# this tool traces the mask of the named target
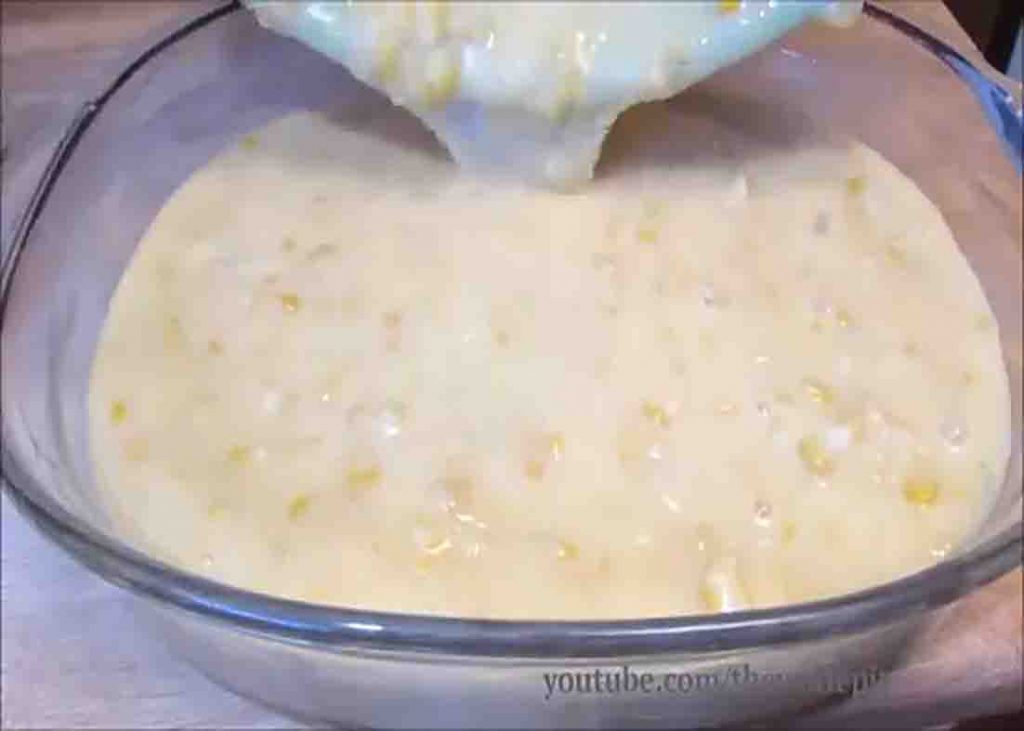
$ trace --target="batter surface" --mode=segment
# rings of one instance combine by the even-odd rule
[[[894,167],[865,147],[809,151],[758,163],[636,171],[600,179],[578,196],[475,183],[442,161],[304,114],[282,119],[227,150],[183,185],[153,222],[116,292],[96,356],[91,394],[92,446],[102,491],[120,526],[143,547],[180,566],[237,585],[288,597],[361,608],[504,618],[631,618],[767,606],[840,594],[895,578],[939,561],[980,519],[1009,454],[1009,394],[993,317],[977,281],[935,207]]]

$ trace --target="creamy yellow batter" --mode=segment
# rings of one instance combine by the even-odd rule
[[[865,147],[809,151],[760,163],[623,172],[572,196],[473,182],[441,161],[305,114],[279,120],[216,158],[181,187],[153,222],[116,292],[96,356],[91,394],[92,444],[102,491],[118,522],[140,545],[175,564],[233,584],[294,598],[372,609],[508,618],[628,618],[766,606],[839,594],[902,576],[940,560],[979,521],[1008,457],[1009,391],[992,312],[939,213],[901,172]]]

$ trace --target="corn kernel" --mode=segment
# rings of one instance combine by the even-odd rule
[[[742,6],[741,0],[719,0],[718,7],[720,14],[730,14],[738,12]]]
[[[294,313],[301,307],[301,300],[299,296],[293,293],[286,293],[279,296],[282,307],[287,313]]]
[[[244,150],[250,151],[254,150],[258,147],[259,141],[258,135],[251,133],[242,137],[241,141],[241,145]]]
[[[852,325],[853,321],[852,317],[848,311],[842,308],[837,311],[836,316],[837,323],[840,327],[845,329],[848,328]]]
[[[375,69],[375,74],[379,82],[385,85],[389,84],[397,79],[399,72],[399,50],[396,44],[392,43],[387,43],[378,50],[377,55]]]
[[[662,406],[654,402],[647,401],[642,406],[642,411],[644,416],[653,423],[661,427],[666,428],[671,425],[671,416]]]
[[[639,224],[636,232],[637,240],[642,243],[647,244],[652,244],[656,242],[660,236],[661,220],[661,215],[664,207],[662,202],[657,200],[644,202]]]
[[[126,403],[120,400],[112,402],[110,409],[110,418],[112,423],[116,425],[123,423],[127,417],[128,411]]]
[[[525,464],[525,474],[530,480],[537,481],[543,479],[548,465],[552,462],[559,462],[564,456],[564,439],[560,433],[549,433],[532,440],[528,446],[530,457]]]
[[[382,476],[379,468],[375,466],[361,468],[353,468],[347,471],[345,478],[345,485],[351,491],[356,492],[360,492],[372,489],[379,485]]]
[[[867,185],[866,179],[862,176],[852,176],[846,179],[846,186],[847,192],[851,195],[859,195],[865,192]]]
[[[648,244],[656,243],[659,232],[657,227],[652,224],[645,224],[638,228],[637,233],[637,238],[641,243]]]
[[[834,394],[831,388],[826,384],[818,379],[808,378],[803,383],[805,391],[814,402],[825,405],[830,404],[834,401]]]
[[[283,240],[281,245],[283,250],[286,252],[290,252],[294,251],[297,247],[297,242],[295,238],[290,236],[286,236]]]
[[[699,592],[701,603],[704,609],[713,613],[718,613],[723,610],[724,604],[720,592],[715,588],[705,585],[701,585]]]
[[[539,481],[543,479],[546,470],[543,462],[538,460],[527,460],[525,467],[525,473],[528,478],[533,481]]]
[[[302,494],[295,497],[289,502],[287,510],[288,518],[293,521],[300,520],[309,510],[311,499],[307,494]]]
[[[903,495],[906,501],[914,505],[927,506],[931,506],[937,501],[939,494],[939,485],[937,481],[933,479],[921,478],[907,478],[903,484]]]
[[[565,540],[559,540],[558,544],[557,553],[558,559],[568,561],[579,559],[579,548],[577,544],[571,541]]]
[[[208,341],[207,350],[212,355],[221,355],[224,350],[222,342],[216,339],[212,339]]]
[[[788,520],[781,525],[781,541],[783,546],[791,545],[795,539],[797,532],[796,524],[792,521]]]
[[[561,461],[564,454],[564,438],[559,434],[554,434],[549,436],[549,450],[550,456],[553,461]]]
[[[820,477],[828,476],[835,471],[835,464],[817,437],[813,436],[806,436],[798,442],[797,449],[798,455],[806,469],[814,475]]]
[[[461,73],[459,65],[450,58],[439,62],[439,67],[435,67],[429,74],[424,89],[424,101],[427,107],[436,109],[445,105],[457,94],[461,81]]]
[[[891,264],[895,266],[904,266],[906,263],[906,255],[902,248],[894,244],[888,244],[886,247],[884,252],[886,260]]]
[[[227,457],[229,461],[235,464],[244,464],[251,458],[251,448],[244,445],[234,445],[227,450]]]

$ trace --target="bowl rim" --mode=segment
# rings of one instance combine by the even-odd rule
[[[46,536],[105,580],[161,604],[274,639],[348,650],[432,653],[443,655],[522,658],[599,658],[732,650],[814,640],[861,631],[901,621],[947,603],[1021,565],[1022,525],[1020,520],[969,551],[906,577],[857,592],[812,602],[714,615],[693,615],[637,620],[557,621],[484,620],[351,609],[290,600],[233,587],[188,572],[148,556],[90,526],[40,489],[4,441],[0,441],[0,483],[18,510]],[[232,0],[189,21],[144,51],[96,99],[86,102],[65,132],[35,188],[0,264],[0,332],[5,321],[10,291],[21,255],[58,177],[93,121],[110,99],[142,67],[169,46],[242,8],[240,0]],[[905,20],[868,2],[864,12],[871,21],[886,24],[929,51],[968,84],[1021,170],[1021,117],[1010,94],[986,77],[956,50]]]

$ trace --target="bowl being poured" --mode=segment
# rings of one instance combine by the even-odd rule
[[[540,2],[348,2],[245,0],[265,27],[295,38],[344,65],[361,81],[384,92],[392,101],[413,111],[435,132],[461,167],[563,188],[589,180],[607,132],[621,111],[640,102],[667,98],[760,49],[803,23],[817,19],[835,24],[851,24],[860,11],[861,0],[678,2],[674,3]]]

